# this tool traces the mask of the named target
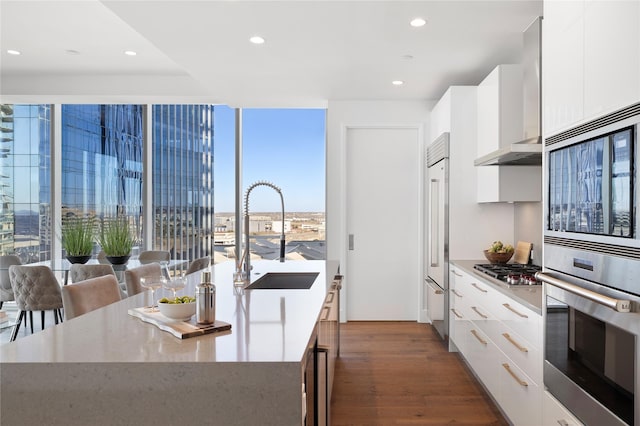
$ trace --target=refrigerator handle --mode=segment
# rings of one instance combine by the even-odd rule
[[[439,267],[440,260],[439,257],[439,246],[438,248],[439,240],[439,219],[440,179],[431,179],[430,183],[431,188],[430,189],[430,267]]]

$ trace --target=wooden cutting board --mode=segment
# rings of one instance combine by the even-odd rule
[[[515,263],[524,264],[528,264],[531,251],[532,247],[532,243],[519,241],[518,240],[515,250],[513,261]]]

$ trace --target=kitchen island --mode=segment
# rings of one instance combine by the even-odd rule
[[[302,388],[309,349],[315,341],[317,323],[330,282],[338,272],[338,262],[304,261],[286,262],[260,261],[253,264],[255,273],[278,272],[319,272],[318,276],[309,290],[235,290],[232,283],[233,262],[217,264],[214,269],[217,308],[216,319],[231,324],[231,330],[182,340],[127,313],[129,309],[145,306],[149,303],[149,293],[143,293],[89,313],[0,347],[0,423],[4,426],[21,424],[76,425],[132,425],[199,424],[244,425],[254,424],[299,425],[303,422],[305,401]],[[194,294],[192,282],[179,294]]]

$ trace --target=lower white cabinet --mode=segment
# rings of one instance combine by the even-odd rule
[[[484,386],[514,425],[525,425],[538,426],[543,424],[542,405],[543,384],[542,379],[542,319],[540,315],[498,291],[490,284],[452,264],[450,271],[450,338]]]
[[[543,395],[543,425],[556,426],[558,425],[563,426],[580,426],[583,424],[575,418],[571,413],[548,392],[544,390]]]

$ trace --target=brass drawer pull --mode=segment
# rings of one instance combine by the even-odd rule
[[[522,352],[528,352],[528,349],[522,346],[514,340],[513,339],[508,333],[503,333],[502,335],[513,345],[519,350]]]
[[[325,304],[332,303],[334,298],[335,293],[332,291],[328,293],[326,298],[325,300]]]
[[[453,269],[452,272],[455,276],[462,277],[463,275],[456,273],[455,269],[454,271]]]
[[[483,345],[487,345],[487,342],[479,336],[476,330],[474,329],[470,330],[470,331],[479,342]]]
[[[519,378],[511,369],[509,365],[510,364],[504,363],[502,365],[512,377],[519,384],[524,387],[528,387],[528,383]]]
[[[561,420],[557,420],[557,423],[562,426],[570,426],[568,422],[563,419],[559,419]]]
[[[519,316],[523,318],[528,318],[528,316],[519,312],[508,304],[509,303],[504,303],[503,306],[512,312]]]
[[[454,295],[461,298],[464,297],[455,289],[450,290],[452,291]]]
[[[480,287],[479,287],[477,283],[472,283],[473,288],[474,287],[480,291],[484,293],[487,293],[488,291]]]
[[[330,307],[326,306],[323,308],[323,312],[326,312],[324,316],[321,319],[321,321],[325,321],[328,320],[330,313],[331,310]]]
[[[457,318],[463,319],[462,318],[464,317],[459,314],[457,312],[454,308],[451,308],[451,310]]]
[[[473,310],[481,317],[484,319],[488,319],[488,316],[487,316],[482,313],[474,306],[473,305],[472,310]]]

